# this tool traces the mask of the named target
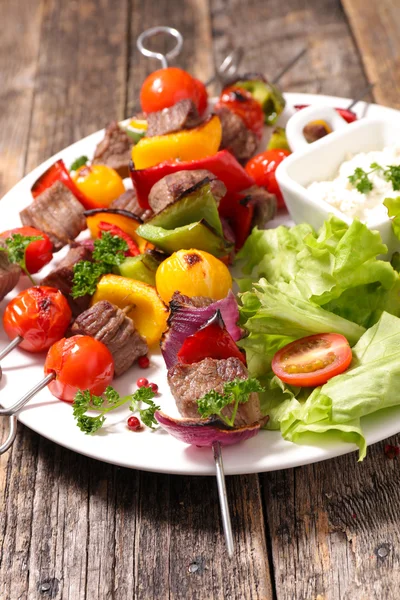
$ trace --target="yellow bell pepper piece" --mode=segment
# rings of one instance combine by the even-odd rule
[[[132,319],[137,330],[150,347],[159,341],[167,326],[168,310],[158,295],[156,289],[152,286],[143,282],[112,274],[108,274],[103,276],[98,283],[96,291],[92,299],[92,305],[101,300],[106,300],[122,309],[126,307],[131,307],[126,315]]]
[[[209,120],[197,127],[189,130],[185,130],[174,133],[158,136],[142,138],[132,149],[132,159],[136,169],[144,169],[168,160],[179,160],[184,161],[195,160],[214,155],[218,150],[221,142],[222,134],[222,129],[220,120],[218,116],[214,115]]]

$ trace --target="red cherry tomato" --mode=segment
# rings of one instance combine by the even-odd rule
[[[352,358],[352,351],[346,338],[339,334],[328,333],[314,335],[302,338],[287,345],[277,352],[272,361],[272,371],[284,382],[294,386],[307,387],[314,387],[324,384],[330,379],[346,370],[350,365]]]
[[[179,68],[172,67],[158,70],[149,75],[145,80],[142,86],[140,94],[140,99],[142,110],[146,113],[151,113],[173,105],[179,101],[188,98],[194,102],[200,114],[204,111],[205,107],[204,96],[204,92],[189,73]]]
[[[16,296],[7,306],[4,312],[3,319],[4,329],[11,340],[19,335],[24,338],[19,347],[30,352],[34,353],[46,350],[64,335],[71,319],[71,311],[66,299],[59,290],[45,286],[39,286],[26,289]]]
[[[44,368],[45,375],[55,373],[56,377],[48,386],[51,392],[55,397],[68,402],[72,402],[78,390],[89,390],[91,394],[101,395],[112,381],[114,373],[114,362],[111,353],[103,343],[89,336],[78,335],[68,338],[64,338],[55,343],[50,349],[47,355]]]
[[[239,116],[243,121],[248,129],[249,129],[255,133],[260,140],[262,136],[264,123],[264,114],[260,103],[256,100],[255,100],[250,92],[240,87],[232,86],[224,89],[216,106],[217,109],[223,107],[227,108]]]
[[[197,99],[195,103],[197,107],[199,114],[202,115],[206,109],[208,105],[208,96],[206,88],[203,82],[198,79],[193,78],[193,82],[195,87]]]
[[[37,273],[40,269],[51,261],[53,256],[52,251],[52,244],[49,237],[44,233],[30,226],[26,226],[5,231],[0,236],[3,239],[10,237],[14,234],[19,234],[23,236],[41,236],[43,240],[34,241],[29,244],[26,249],[25,256],[26,267],[30,274]]]
[[[268,192],[276,195],[279,207],[285,206],[284,200],[275,176],[275,172],[278,165],[291,153],[287,150],[281,149],[272,149],[259,154],[249,160],[245,168],[247,173],[253,177],[257,185],[266,188]]]

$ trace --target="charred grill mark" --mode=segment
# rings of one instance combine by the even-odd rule
[[[188,253],[190,254],[185,254],[184,257],[185,262],[188,264],[189,268],[193,267],[196,264],[200,262],[202,262],[202,260],[201,256],[198,255],[200,254],[192,253]]]

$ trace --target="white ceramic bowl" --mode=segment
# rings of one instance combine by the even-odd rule
[[[350,225],[353,219],[322,200],[315,201],[306,189],[312,182],[332,179],[337,172],[341,163],[347,159],[349,154],[379,150],[399,142],[400,136],[400,125],[384,119],[362,119],[350,124],[346,123],[333,108],[313,106],[303,109],[289,119],[286,130],[289,144],[294,153],[279,165],[276,171],[276,177],[291,216],[295,223],[309,222],[317,230],[332,213]],[[307,143],[302,132],[305,124],[318,119],[324,119],[334,131],[325,137],[311,144]],[[386,218],[369,224],[370,229],[379,231],[383,241],[388,247],[388,255],[399,248],[399,242],[393,233],[390,219]]]

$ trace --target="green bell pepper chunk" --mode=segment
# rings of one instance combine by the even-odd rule
[[[169,230],[162,227],[153,225],[152,220],[139,226],[137,230],[138,235],[150,242],[163,251],[170,254],[181,249],[193,249],[202,250],[219,257],[226,255],[233,249],[233,245],[229,243],[221,236],[204,220],[188,224]]]
[[[142,254],[132,257],[128,257],[118,266],[116,266],[114,272],[119,275],[129,278],[144,282],[151,285],[155,286],[155,274],[160,262],[152,256],[148,254]]]
[[[274,125],[278,117],[282,112],[286,103],[281,91],[274,85],[260,80],[244,80],[235,82],[235,86],[243,88],[249,91],[256,100],[261,104],[264,114],[264,120],[267,125]]]
[[[206,221],[210,226],[218,235],[223,236],[223,232],[216,201],[211,191],[210,185],[206,184],[168,206],[158,214],[148,221],[152,225],[170,230],[202,220]]]
[[[289,146],[287,141],[285,129],[281,127],[276,127],[273,131],[270,139],[267,146],[267,150],[278,149],[282,149],[290,151],[291,150]]]

